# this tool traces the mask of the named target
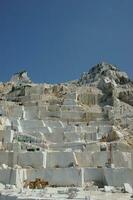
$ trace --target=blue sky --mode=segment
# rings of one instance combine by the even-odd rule
[[[126,71],[133,79],[133,0],[0,0],[0,81],[7,81],[13,73],[26,69],[34,82],[47,82],[56,83],[79,78],[81,73],[87,71],[97,63],[103,61],[118,65],[122,71]]]

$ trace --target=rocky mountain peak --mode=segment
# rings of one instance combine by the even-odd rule
[[[89,70],[89,72],[86,72],[82,74],[80,79],[79,82],[81,84],[87,84],[96,82],[99,83],[99,81],[104,80],[107,82],[113,82],[113,84],[120,84],[120,85],[128,83],[130,81],[128,75],[124,72],[122,72],[114,65],[102,62],[103,63],[100,63],[96,65]]]
[[[114,65],[103,62],[101,63],[99,63],[97,64],[89,70],[89,73],[101,73],[102,75],[102,72],[105,72],[109,70],[118,71],[120,70]]]

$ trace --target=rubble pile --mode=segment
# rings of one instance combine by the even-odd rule
[[[121,72],[117,67],[106,63],[100,63],[92,68],[89,72],[82,74],[79,80],[70,82],[52,85],[53,84],[36,84],[31,81],[26,71],[23,71],[13,75],[10,81],[6,83],[0,83],[0,190],[1,194],[0,199],[25,199],[31,197],[34,199],[57,199],[61,197],[63,199],[92,199],[96,200],[106,198],[105,193],[109,194],[108,199],[129,199],[132,193],[133,177],[133,95],[133,84],[125,72]],[[31,190],[35,191],[31,194]]]

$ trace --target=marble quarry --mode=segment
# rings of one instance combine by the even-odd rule
[[[31,81],[26,71],[19,72],[12,76],[11,80],[6,83],[0,83],[0,200],[6,200],[47,199],[51,200],[56,199],[92,199],[96,200],[105,199],[125,199],[132,199],[133,173],[133,91],[133,83],[128,77],[126,73],[122,72],[115,66],[105,63],[100,63],[95,66],[88,72],[82,74],[79,80],[54,85],[50,84],[36,84]]]

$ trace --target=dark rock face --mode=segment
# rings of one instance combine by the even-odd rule
[[[121,91],[119,94],[118,98],[122,101],[132,106],[133,106],[133,90],[129,90],[125,91]]]

